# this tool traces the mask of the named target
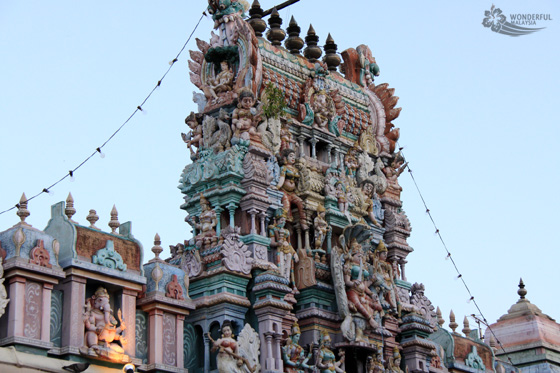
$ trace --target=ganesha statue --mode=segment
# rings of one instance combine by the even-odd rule
[[[80,354],[101,358],[113,361],[124,362],[130,361],[130,358],[124,354],[124,347],[127,342],[124,336],[124,332],[126,327],[119,308],[117,315],[119,323],[114,316],[110,304],[110,298],[106,289],[100,286],[92,297],[87,299],[84,308],[83,319],[85,330],[85,345],[80,348]]]

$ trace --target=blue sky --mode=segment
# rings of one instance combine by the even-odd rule
[[[402,113],[394,123],[401,128],[401,146],[445,241],[488,321],[494,321],[518,299],[516,292],[519,276],[524,278],[530,300],[551,316],[558,319],[557,301],[551,290],[559,283],[559,245],[555,236],[560,205],[557,193],[559,156],[555,144],[558,138],[559,73],[560,5],[552,1],[494,3],[507,15],[521,13],[550,13],[553,20],[537,24],[545,30],[516,38],[498,34],[480,24],[493,3],[484,1],[419,3],[415,1],[384,2],[356,1],[302,1],[280,12],[286,25],[293,14],[305,34],[311,22],[323,45],[329,32],[341,50],[361,44],[369,45],[382,71],[375,83],[387,82],[396,89]],[[153,88],[190,34],[206,5],[206,1],[22,1],[0,2],[0,62],[1,184],[0,211],[15,205],[24,191],[29,197],[62,177],[104,142]],[[74,218],[84,225],[88,209],[96,209],[101,219],[97,225],[107,230],[111,207],[116,204],[121,222],[132,221],[132,232],[142,243],[148,260],[156,231],[160,234],[165,248],[191,237],[180,206],[182,197],[177,187],[182,168],[191,160],[179,133],[187,131],[183,119],[196,107],[191,98],[196,88],[189,82],[188,53],[184,53],[144,108],[147,114],[137,115],[104,149],[105,159],[96,156],[77,172],[75,182],[64,181],[54,189],[54,196],[43,195],[29,203],[29,224],[44,229],[50,216],[50,206],[73,192],[77,213]],[[452,281],[456,274],[434,230],[408,173],[399,178],[404,190],[402,198],[413,229],[409,242],[415,251],[408,257],[407,274],[409,281],[425,283],[427,296],[442,309],[447,324],[451,307],[459,319],[477,312],[460,281]],[[213,22],[204,17],[194,36],[208,41]],[[13,211],[0,216],[0,231],[9,228],[19,220]],[[262,0],[265,10],[277,2]],[[193,39],[186,49],[196,49]]]

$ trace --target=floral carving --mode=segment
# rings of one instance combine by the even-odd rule
[[[251,257],[251,253],[246,245],[242,242],[239,239],[240,228],[236,227],[232,229],[231,227],[226,227],[221,233],[224,240],[220,253],[222,257],[222,262],[228,270],[249,274],[252,268],[253,259]]]
[[[28,338],[40,339],[41,335],[41,322],[42,300],[42,293],[40,284],[32,282],[28,282],[26,286],[25,299],[24,331],[24,336]]]
[[[127,267],[119,253],[115,251],[114,244],[113,240],[107,240],[105,247],[97,251],[92,257],[92,263],[96,264],[112,269],[116,269],[122,271],[126,271]]]

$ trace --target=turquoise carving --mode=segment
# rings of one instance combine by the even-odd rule
[[[200,338],[192,324],[188,323],[184,323],[183,334],[183,356],[184,368],[188,369],[188,370],[193,372],[200,368],[199,354],[197,350],[198,347],[201,343]]]
[[[127,267],[119,253],[115,251],[114,246],[114,242],[111,240],[107,240],[105,248],[98,250],[96,254],[92,256],[92,263],[96,264],[112,269],[116,269],[122,271],[126,271]]]
[[[472,346],[472,351],[468,354],[466,359],[465,360],[465,365],[472,368],[483,371],[486,371],[486,369],[482,359],[478,354],[477,352],[477,348],[474,346]]]
[[[147,363],[148,359],[148,345],[147,341],[148,337],[148,318],[146,313],[140,310],[136,310],[136,319],[135,332],[136,336],[135,343],[136,341],[135,350],[135,354],[136,358],[141,359],[143,363]]]
[[[63,291],[53,290],[51,294],[51,301],[50,324],[50,335],[51,341],[55,347],[60,347],[61,345],[62,324],[63,300]]]

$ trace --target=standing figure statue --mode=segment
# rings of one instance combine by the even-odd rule
[[[362,182],[362,191],[365,197],[367,215],[365,217],[368,224],[380,227],[382,226],[379,223],[376,218],[376,212],[380,213],[380,202],[378,207],[377,204],[378,200],[375,190],[375,186],[373,182],[367,179]]]
[[[393,266],[387,262],[387,257],[388,251],[383,241],[380,241],[373,255],[373,268],[372,266],[373,276],[372,287],[375,289],[384,311],[388,313],[396,316],[399,312],[400,305],[398,301],[397,291],[394,282]]]
[[[341,357],[339,361],[336,361],[336,356],[331,349],[331,337],[327,331],[324,330],[321,332],[320,345],[319,349],[317,353],[316,363],[316,367],[318,368],[320,373],[330,373],[334,372],[345,373],[345,372],[340,366],[345,362],[345,356],[343,352],[341,352]]]
[[[191,216],[187,218],[187,221],[193,225],[198,231],[198,233],[195,238],[196,246],[199,248],[207,248],[214,247],[218,241],[217,234],[214,228],[217,224],[217,217],[215,211],[211,207],[209,202],[201,192],[200,197],[201,214],[198,217],[198,223],[193,221]]]
[[[202,89],[209,103],[210,101],[218,103],[222,101],[221,100],[218,95],[220,93],[231,91],[233,90],[233,86],[234,74],[231,70],[227,61],[225,60],[220,63],[220,72],[213,78],[208,76],[206,83],[202,85]]]
[[[80,348],[80,353],[91,356],[97,356],[119,361],[129,361],[128,357],[124,353],[123,347],[127,342],[123,334],[126,327],[121,315],[120,308],[118,311],[120,326],[117,327],[117,319],[113,316],[113,312],[111,308],[109,294],[105,288],[99,287],[92,297],[87,299],[84,307],[83,320],[85,328],[85,340],[86,344]]]
[[[377,347],[377,349],[372,355],[368,357],[366,364],[366,372],[369,373],[382,373],[386,372],[385,368],[382,362],[382,345]]]
[[[290,206],[295,205],[299,211],[300,224],[303,230],[307,230],[308,228],[302,199],[296,195],[296,189],[298,180],[300,176],[299,172],[295,166],[296,156],[295,150],[291,149],[286,149],[281,152],[281,160],[282,166],[280,170],[280,177],[277,186],[278,189],[283,192],[282,203],[284,209],[287,213],[287,217],[288,221],[292,221],[293,219]]]
[[[269,236],[271,239],[271,247],[275,247],[278,251],[276,256],[278,269],[282,277],[288,280],[293,286],[294,291],[296,291],[293,267],[293,262],[297,263],[300,259],[290,242],[290,234],[289,230],[285,228],[286,216],[284,209],[280,208],[275,211],[275,224],[269,226]]]
[[[357,149],[358,148],[354,147],[349,149],[348,153],[344,156],[344,164],[346,168],[346,174],[353,185],[355,185],[356,172],[360,165],[357,158]]]
[[[384,371],[387,373],[404,373],[402,369],[400,368],[401,360],[401,356],[399,351],[396,347],[394,350],[393,356],[389,359],[389,362],[386,370]]]
[[[212,352],[218,351],[217,361],[218,371],[220,373],[241,373],[246,371],[242,369],[244,363],[243,359],[239,354],[238,346],[237,342],[234,338],[230,321],[227,320],[222,323],[222,336],[217,340],[212,340]]]
[[[250,135],[257,135],[256,127],[262,119],[261,116],[260,109],[254,107],[256,100],[252,91],[247,88],[244,88],[240,90],[238,98],[239,102],[237,108],[233,111],[232,120],[233,139],[241,139],[247,141],[249,140]]]
[[[325,208],[320,204],[317,209],[317,216],[314,220],[314,236],[315,240],[313,253],[318,253],[324,255],[326,252],[322,248],[325,238],[328,232],[331,231],[331,227],[330,227],[325,219],[326,212]]]
[[[299,344],[301,332],[298,324],[296,320],[291,330],[291,336],[287,339],[286,344],[282,349],[282,353],[284,364],[284,372],[289,373],[305,373],[306,369],[312,369],[312,367],[307,364],[312,355],[311,350],[307,355],[303,348]]]
[[[189,116],[185,119],[185,123],[188,125],[191,130],[187,134],[181,133],[184,142],[186,143],[189,148],[191,156],[191,159],[196,158],[198,150],[201,146],[203,141],[202,139],[203,133],[202,129],[202,125],[199,121],[195,113],[191,112]],[[192,146],[196,147],[196,154],[193,150]]]
[[[408,164],[408,162],[405,163],[404,159],[399,151],[395,156],[393,161],[387,166],[383,168],[383,172],[387,179],[388,186],[398,191],[402,191],[402,187],[398,184],[398,178],[406,168]]]

